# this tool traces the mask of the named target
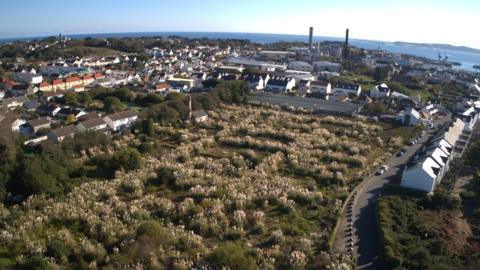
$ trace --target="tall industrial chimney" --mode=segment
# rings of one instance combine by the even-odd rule
[[[311,50],[313,43],[313,27],[310,27],[309,30],[309,47]]]
[[[348,58],[349,54],[349,30],[347,27],[346,32],[345,42],[344,49],[344,58]]]

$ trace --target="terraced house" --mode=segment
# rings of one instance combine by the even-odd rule
[[[435,188],[440,184],[445,174],[449,169],[450,162],[456,157],[461,157],[468,142],[471,136],[470,125],[475,125],[477,120],[473,123],[466,124],[462,119],[457,118],[451,125],[442,130],[435,136],[423,147],[419,151],[404,169],[401,181],[401,186],[407,188],[413,189],[429,193],[434,192]],[[471,119],[479,119],[476,116]]]

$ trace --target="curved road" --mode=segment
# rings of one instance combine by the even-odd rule
[[[357,260],[357,269],[382,269],[382,263],[379,258],[380,251],[379,239],[376,226],[376,215],[375,208],[377,198],[382,194],[384,185],[394,180],[409,160],[417,151],[432,135],[427,133],[416,145],[405,147],[406,153],[400,157],[394,156],[385,164],[390,167],[383,175],[379,176],[374,175],[364,181],[357,189],[357,195],[351,198],[348,205],[352,205],[342,215],[339,222],[339,226],[335,237],[333,249],[339,252],[351,252]]]

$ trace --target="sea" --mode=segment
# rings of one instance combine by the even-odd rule
[[[462,65],[455,68],[469,71],[480,72],[472,67],[475,65],[480,65],[480,54],[476,53],[459,50],[443,49],[434,48],[420,45],[408,44],[402,44],[391,42],[367,40],[351,38],[349,43],[355,47],[376,50],[382,50],[393,53],[406,54],[428,58],[434,60],[438,59],[439,54],[443,57],[448,56],[449,61],[457,62]],[[188,38],[230,39],[247,39],[253,42],[264,44],[273,43],[281,41],[290,42],[307,42],[309,36],[303,35],[273,34],[253,33],[208,32],[135,32],[133,33],[113,33],[91,34],[64,35],[71,38],[79,38],[92,37],[96,38],[121,37],[129,37],[176,36]],[[318,36],[314,36],[314,42],[331,41],[343,41],[344,38]],[[6,39],[0,40],[0,44],[17,40],[31,40],[36,38],[18,38],[14,39]]]

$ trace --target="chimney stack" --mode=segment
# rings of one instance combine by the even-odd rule
[[[309,30],[309,47],[311,50],[313,43],[313,27],[310,27]]]
[[[189,120],[193,119],[192,118],[192,97],[190,93],[189,98]]]
[[[344,58],[348,58],[349,54],[349,30],[347,27],[346,32],[345,42],[344,49]]]

